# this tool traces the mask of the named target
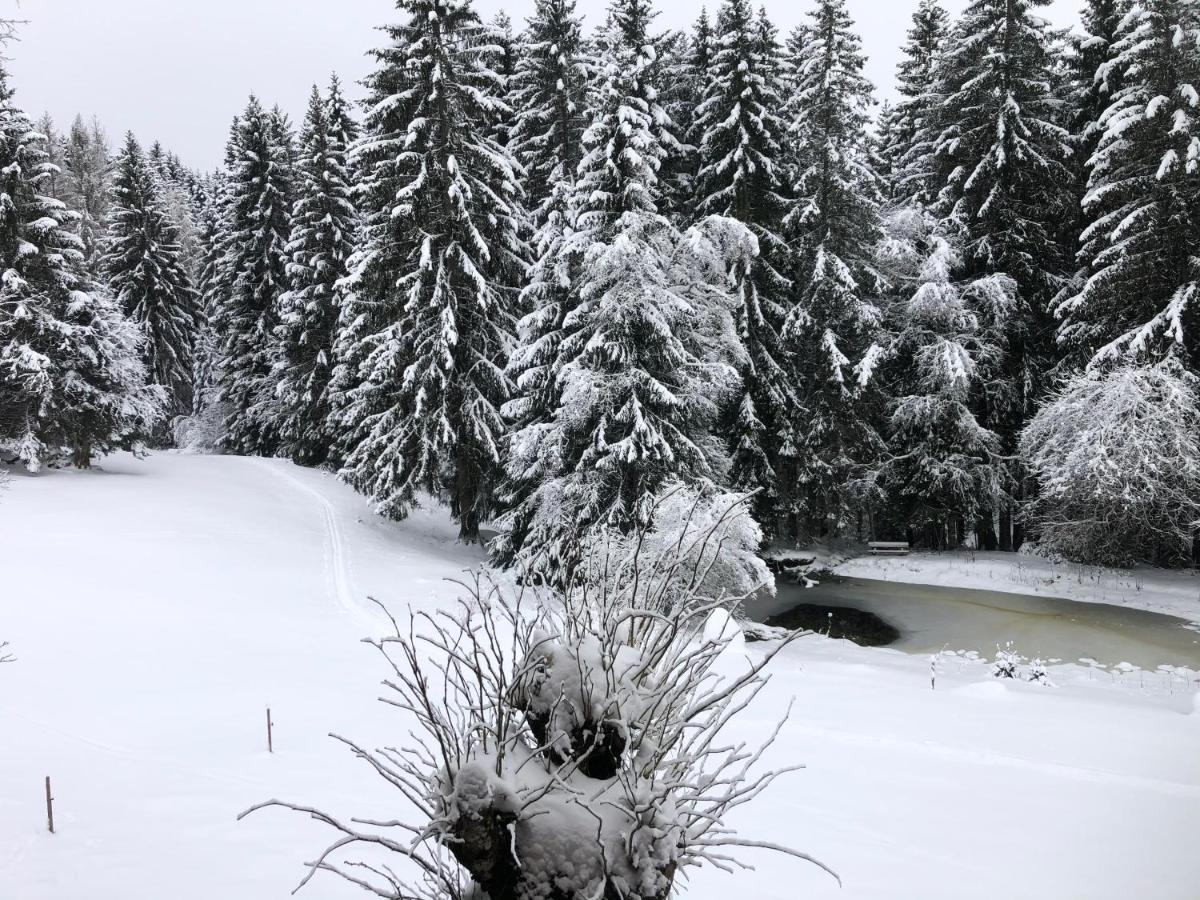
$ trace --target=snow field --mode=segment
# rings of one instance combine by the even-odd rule
[[[0,502],[0,639],[9,640],[18,661],[0,668],[0,899],[73,900],[84,890],[95,900],[283,900],[332,835],[303,817],[269,810],[237,823],[236,813],[271,796],[322,807],[339,816],[394,816],[399,798],[327,734],[335,731],[371,747],[404,741],[404,722],[375,699],[386,670],[361,637],[387,627],[365,596],[377,596],[404,622],[408,608],[430,611],[447,606],[459,592],[449,581],[480,560],[479,549],[454,544],[455,530],[441,511],[419,511],[403,524],[382,521],[333,477],[277,461],[161,454],[144,461],[112,456],[96,471],[17,475]],[[773,681],[729,737],[757,743],[794,698],[791,718],[768,758],[772,764],[806,763],[734,820],[747,837],[790,844],[831,864],[843,878],[843,889],[816,868],[764,852],[746,851],[752,872],[692,871],[683,894],[689,898],[991,898],[999,896],[1193,899],[1200,874],[1193,838],[1200,823],[1200,710],[1189,693],[1139,692],[1067,671],[1057,688],[989,679],[982,664],[946,662],[931,692],[928,658],[812,637],[800,640],[773,668]],[[325,900],[363,896],[360,890],[319,875],[305,894]],[[58,835],[45,834],[42,778],[54,778]],[[274,756],[266,753],[265,706],[276,721]]]

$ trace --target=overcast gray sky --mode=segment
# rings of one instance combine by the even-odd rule
[[[278,102],[298,120],[313,81],[324,83],[333,69],[350,85],[371,69],[364,52],[380,43],[375,27],[397,19],[393,0],[19,0],[0,0],[0,10],[27,20],[19,41],[7,48],[20,104],[34,117],[48,110],[60,124],[67,124],[77,112],[100,117],[114,141],[130,128],[145,142],[159,139],[191,165],[209,169],[219,164],[229,123],[253,90],[267,103]],[[915,0],[848,0],[869,57],[868,71],[884,98],[891,95],[894,69]],[[658,0],[660,29],[689,26],[700,10],[699,0]],[[783,34],[801,19],[811,4],[806,0],[764,0],[769,13]],[[518,24],[530,13],[534,0],[475,0],[485,18],[504,7]],[[1046,14],[1057,25],[1073,24],[1081,0],[1056,0]],[[594,25],[607,6],[607,0],[578,0],[578,7]],[[957,14],[967,0],[945,0],[948,9]]]

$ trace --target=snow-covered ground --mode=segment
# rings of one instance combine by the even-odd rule
[[[1200,575],[1194,570],[1167,570],[1148,567],[1121,569],[1056,562],[1032,555],[998,552],[961,551],[939,553],[919,552],[904,556],[873,557],[864,555],[841,562],[833,570],[835,574],[859,578],[1038,595],[1132,607],[1200,622]]]
[[[329,476],[274,461],[161,454],[144,461],[114,456],[95,472],[16,476],[0,500],[0,640],[10,640],[18,661],[0,668],[0,899],[5,900],[283,900],[330,835],[304,817],[268,811],[237,823],[237,812],[270,796],[314,804],[344,815],[385,817],[398,799],[326,734],[333,730],[374,746],[403,740],[395,713],[375,701],[383,664],[358,638],[384,629],[366,594],[387,602],[395,612],[437,609],[456,595],[451,579],[480,560],[480,551],[453,543],[454,529],[437,510],[396,525],[373,518],[362,500]],[[737,821],[748,837],[788,843],[817,856],[840,871],[844,888],[805,864],[752,851],[753,872],[693,871],[684,894],[690,898],[918,898],[1073,897],[1195,900],[1200,879],[1200,702],[1183,682],[1145,691],[1073,669],[1057,673],[1058,687],[994,681],[981,663],[945,661],[931,692],[928,658],[811,637],[800,641],[773,664],[774,680],[735,736],[759,741],[794,695],[793,714],[770,758],[807,764]],[[320,878],[305,891],[318,900],[363,897],[361,890]],[[45,833],[42,778],[53,777],[58,834]],[[265,707],[270,704],[276,724],[274,756],[265,751]]]

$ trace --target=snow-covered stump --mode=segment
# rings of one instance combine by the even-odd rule
[[[620,541],[592,555],[576,587],[554,597],[498,582],[486,573],[473,575],[457,608],[432,615],[414,615],[387,637],[371,641],[391,667],[386,700],[416,722],[408,746],[370,751],[345,741],[399,793],[400,804],[411,811],[408,821],[340,820],[314,809],[274,800],[256,807],[281,806],[308,813],[339,831],[337,839],[312,863],[302,885],[320,870],[332,871],[384,898],[475,898],[482,889],[491,900],[667,900],[683,868],[711,864],[727,870],[740,865],[738,848],[766,848],[824,865],[791,848],[742,837],[729,826],[727,817],[796,766],[765,770],[759,763],[784,721],[762,747],[748,747],[725,733],[733,720],[752,703],[768,680],[764,669],[788,641],[782,641],[755,663],[739,652],[743,635],[727,613],[738,601],[702,596],[704,554],[682,544],[652,558]],[[360,844],[402,861],[350,861],[345,855]]]

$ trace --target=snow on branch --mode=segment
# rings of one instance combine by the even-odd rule
[[[740,598],[706,595],[699,589],[712,556],[696,552],[695,541],[720,543],[721,525],[710,522],[707,528],[651,550],[621,541],[593,548],[586,563],[587,574],[563,595],[518,586],[486,571],[469,575],[456,608],[393,621],[393,634],[370,641],[390,668],[385,698],[407,722],[411,739],[403,746],[370,751],[339,737],[395,791],[407,817],[386,822],[339,818],[311,807],[273,800],[246,812],[278,805],[311,816],[335,831],[333,842],[309,864],[301,886],[321,870],[335,873],[379,897],[467,900],[481,890],[494,900],[530,897],[662,900],[672,895],[680,871],[694,866],[745,867],[739,853],[748,847],[774,850],[831,869],[796,849],[738,834],[729,824],[730,813],[756,798],[793,767],[763,768],[763,754],[779,734],[786,714],[763,744],[755,747],[730,734],[735,721],[756,699],[768,680],[766,669],[785,641],[755,663],[740,652],[741,633],[730,617]]]
[[[1069,380],[1034,417],[1021,436],[1021,451],[1038,480],[1039,491],[1030,511],[1042,548],[1077,561],[1121,565],[1149,559],[1162,564],[1189,560],[1200,523],[1200,420],[1196,379],[1171,359],[1152,367],[1124,366],[1107,372],[1087,371]]]

